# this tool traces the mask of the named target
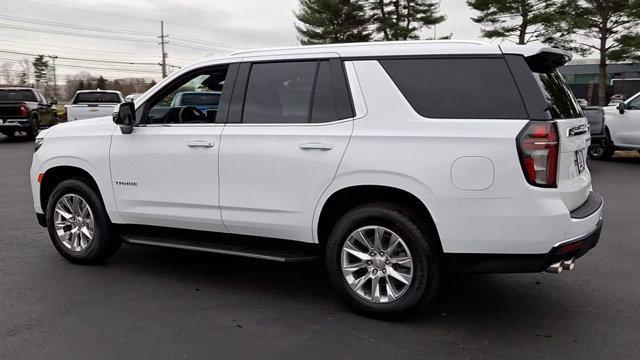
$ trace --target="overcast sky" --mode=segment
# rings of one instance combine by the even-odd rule
[[[164,20],[169,43],[166,49],[169,55],[167,63],[178,67],[207,56],[221,56],[237,50],[265,47],[297,45],[293,12],[298,6],[299,0],[167,0],[163,1],[141,0],[2,0],[0,7],[0,63],[19,60],[31,56],[1,52],[8,51],[32,54],[55,54],[60,57],[133,62],[140,63],[159,63],[161,51],[156,37],[160,32],[160,20]],[[111,78],[132,76],[159,77],[160,69],[159,65],[127,65],[79,61],[67,59],[58,59],[58,74],[72,74],[82,71]],[[438,36],[452,33],[455,39],[480,40],[480,27],[469,19],[474,13],[463,0],[441,0],[441,9],[448,19],[437,27]],[[83,37],[73,36],[81,33]]]

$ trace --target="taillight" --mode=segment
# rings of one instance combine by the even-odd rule
[[[530,185],[544,187],[556,187],[557,168],[559,149],[559,139],[557,127],[555,122],[541,121],[530,121],[520,133],[517,138],[517,145],[522,168],[526,179]]]
[[[27,104],[23,102],[23,103],[20,104],[19,113],[20,116],[25,118],[28,117],[29,111],[28,107],[27,109]]]

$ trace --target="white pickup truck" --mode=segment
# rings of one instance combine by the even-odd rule
[[[636,150],[640,151],[640,93],[637,93],[625,101],[620,103],[616,106],[611,106],[603,107],[604,125],[604,138],[599,142],[592,142],[592,146],[589,149],[589,155],[592,159],[599,160],[606,160],[610,158],[616,150]]]
[[[125,101],[120,91],[106,90],[97,90],[85,90],[77,91],[69,104],[65,106],[65,112],[67,121],[72,121],[106,116],[110,116],[113,112],[114,107]]]

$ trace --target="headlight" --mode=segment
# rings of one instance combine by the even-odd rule
[[[42,146],[44,138],[36,138],[35,141],[34,152],[35,152]]]

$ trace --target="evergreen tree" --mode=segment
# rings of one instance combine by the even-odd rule
[[[419,32],[425,28],[434,26],[444,21],[447,17],[438,14],[439,6],[437,0],[369,0],[369,9],[372,15],[372,20],[376,34],[384,40],[399,40],[420,39]]]
[[[38,55],[32,62],[36,84],[41,84],[42,82],[46,82],[47,78],[47,74],[49,66],[47,59],[46,61],[44,55]]]
[[[482,36],[491,39],[495,38],[508,39],[520,44],[525,44],[532,41],[537,41],[557,43],[553,38],[556,30],[554,26],[559,19],[558,12],[559,0],[467,0],[467,4],[472,8],[480,12],[479,16],[472,18],[473,21],[484,26],[481,30]]]
[[[365,8],[362,0],[301,0],[299,12],[295,12],[295,16],[302,25],[295,25],[298,32],[300,41],[303,45],[335,43],[360,42],[370,41],[372,35],[367,30],[369,22],[366,15]]]
[[[97,80],[96,84],[96,88],[99,89],[103,90],[107,89],[107,83],[106,79],[102,76],[100,76]]]
[[[560,8],[560,13],[562,17],[562,32],[557,37],[572,40],[571,44],[567,43],[562,46],[569,50],[586,55],[595,51],[599,56],[598,96],[600,105],[606,105],[607,66],[609,61],[619,61],[640,58],[640,0],[564,0]]]

